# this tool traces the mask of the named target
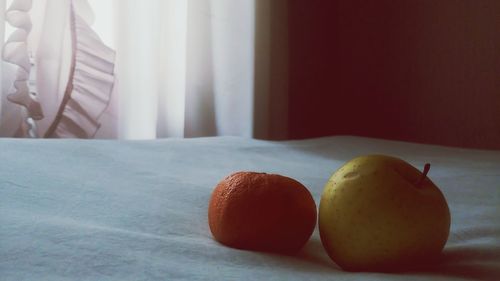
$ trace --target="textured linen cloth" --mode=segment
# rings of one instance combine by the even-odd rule
[[[461,279],[500,280],[500,152],[460,149],[354,137],[332,137],[298,141],[272,142],[230,137],[139,141],[25,140],[0,139],[0,280],[266,280],[457,280]],[[329,259],[320,242],[317,228],[303,250],[295,256],[287,256],[238,250],[223,246],[213,240],[207,222],[208,201],[215,185],[228,174],[241,170],[258,171],[282,174],[296,179],[309,188],[318,205],[324,185],[331,174],[345,162],[356,156],[373,153],[389,154],[403,159],[420,169],[427,162],[433,164],[429,176],[443,192],[448,202],[452,217],[451,233],[440,263],[426,269],[395,274],[343,272]]]

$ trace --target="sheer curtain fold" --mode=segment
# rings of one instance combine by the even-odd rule
[[[123,138],[188,137],[218,135],[229,135],[252,136],[253,124],[254,42],[254,0],[169,0],[147,1],[148,5],[139,5],[140,1],[128,0],[119,0],[117,18],[114,23],[118,37],[114,43],[117,53],[120,101],[120,133]],[[132,30],[126,27],[132,22]]]
[[[145,139],[168,137],[191,137],[225,135],[265,138],[273,135],[273,127],[268,125],[269,120],[285,120],[286,111],[273,109],[283,107],[286,102],[283,98],[276,99],[274,83],[269,77],[274,71],[269,63],[271,48],[270,38],[271,23],[282,19],[273,19],[265,0],[83,0],[93,10],[95,22],[92,27],[106,44],[116,51],[115,69],[116,80],[108,107],[99,118],[100,128],[95,137],[100,138]],[[56,114],[55,110],[61,102],[68,79],[70,64],[71,39],[68,30],[68,6],[71,0],[35,0],[37,6],[33,13],[36,23],[31,41],[36,55],[37,85],[40,89],[39,97],[47,117],[37,122],[40,130],[45,131]],[[5,100],[2,96],[0,107],[0,134],[4,135],[15,110],[12,106],[5,106]],[[3,96],[12,77],[4,63],[2,63],[2,90]],[[263,15],[266,28],[255,20]],[[0,0],[0,14],[5,6],[6,0]],[[0,17],[0,36],[3,31],[4,20]],[[278,107],[271,105],[271,101],[279,103]],[[287,0],[275,0],[282,3]],[[5,110],[12,111],[5,115]]]

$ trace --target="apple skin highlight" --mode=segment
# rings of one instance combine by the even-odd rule
[[[439,258],[448,238],[451,219],[448,205],[444,196],[434,183],[426,175],[431,165],[427,165],[423,173],[401,159],[382,155],[371,155],[354,158],[335,172],[325,186],[319,206],[319,227],[321,240],[325,249],[332,260],[343,269],[349,271],[368,271],[383,272],[402,271],[406,269],[421,266]]]

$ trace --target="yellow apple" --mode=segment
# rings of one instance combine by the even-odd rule
[[[450,226],[450,212],[443,194],[427,176],[430,165],[426,164],[423,173],[401,159],[382,155],[371,155],[356,158],[348,162],[334,173],[324,188],[319,207],[319,228],[322,243],[331,259],[343,269],[350,271],[400,271],[438,258],[448,238]]]

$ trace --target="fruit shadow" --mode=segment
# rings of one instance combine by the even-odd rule
[[[286,254],[271,252],[260,252],[260,254],[271,258],[280,266],[299,272],[305,272],[319,274],[329,274],[343,272],[327,255],[319,239],[317,238],[311,238],[299,252],[294,254]]]
[[[414,268],[407,271],[404,273],[415,273],[429,275],[453,277],[484,281],[495,280],[500,280],[500,267],[497,266],[500,264],[500,248],[496,246],[495,247],[485,248],[461,247],[445,249],[439,259],[432,264],[426,265],[419,265]]]
[[[294,256],[295,258],[308,263],[313,264],[322,268],[326,271],[339,271],[342,269],[334,263],[329,257],[326,252],[319,238],[314,237],[310,239],[306,245]]]
[[[463,247],[446,249],[438,259],[428,264],[418,264],[406,269],[401,269],[394,272],[352,272],[344,271],[331,260],[326,253],[319,238],[313,238],[310,239],[301,251],[294,255],[284,255],[287,259],[287,268],[291,260],[294,264],[293,269],[302,272],[327,273],[344,274],[342,275],[355,274],[361,275],[366,274],[385,274],[395,276],[399,275],[404,276],[412,275],[416,276],[439,277],[448,277],[487,281],[500,280],[500,268],[497,266],[500,262],[500,248],[494,247],[487,249],[479,249],[471,247],[467,248]],[[264,253],[262,254],[275,256],[278,254]]]

